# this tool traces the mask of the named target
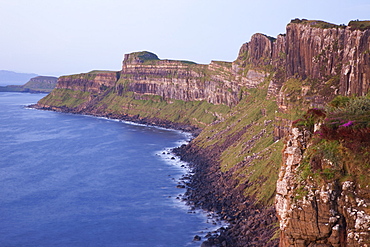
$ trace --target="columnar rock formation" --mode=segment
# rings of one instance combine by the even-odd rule
[[[318,21],[299,20],[297,19],[288,24],[286,30],[286,34],[277,36],[277,39],[260,34],[256,34],[252,36],[251,41],[243,45],[240,51],[238,59],[245,64],[252,64],[257,67],[262,67],[270,64],[275,70],[281,70],[284,72],[279,74],[276,80],[281,81],[281,77],[288,78],[297,76],[303,80],[307,78],[324,82],[332,79],[338,81],[338,89],[340,94],[345,95],[365,95],[369,89],[370,80],[369,76],[370,70],[370,29],[361,30],[350,24],[349,26],[340,25],[340,26]]]

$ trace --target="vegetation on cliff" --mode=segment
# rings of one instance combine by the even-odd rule
[[[293,126],[309,129],[314,134],[312,143],[305,152],[305,158],[300,166],[302,179],[306,179],[310,177],[317,179],[321,179],[321,182],[329,182],[333,180],[348,180],[355,181],[365,186],[370,185],[370,181],[367,175],[370,165],[370,97],[348,97],[338,96],[328,104],[327,110],[321,109],[311,109],[303,118],[293,122]],[[314,125],[316,125],[316,131],[314,132]]]

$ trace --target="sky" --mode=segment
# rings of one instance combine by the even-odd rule
[[[0,70],[6,70],[43,75],[58,76],[87,72],[93,70],[120,70],[124,54],[139,51],[151,51],[163,59],[189,60],[207,65],[212,60],[234,61],[242,44],[249,41],[253,33],[262,33],[274,37],[285,32],[286,25],[294,18],[322,20],[337,24],[347,24],[351,19],[370,20],[370,0],[313,0],[307,1],[289,0],[141,0],[0,0]]]

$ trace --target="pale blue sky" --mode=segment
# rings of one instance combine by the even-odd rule
[[[0,0],[0,69],[57,76],[85,72],[95,69],[120,70],[124,53],[146,50],[156,53],[160,58],[186,60],[207,64],[212,60],[234,61],[241,45],[250,40],[251,35],[258,32],[276,37],[280,33],[285,33],[285,26],[294,18],[318,19],[337,24],[346,24],[352,19],[370,20],[370,0],[312,0],[308,1],[288,0],[272,1],[262,0],[117,0]]]

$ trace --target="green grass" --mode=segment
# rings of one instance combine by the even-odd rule
[[[245,89],[245,92],[240,103],[234,107],[226,117],[224,121],[207,126],[202,132],[194,141],[195,144],[204,149],[208,150],[222,150],[219,159],[220,168],[224,172],[233,171],[233,178],[239,182],[239,185],[249,184],[244,192],[246,196],[254,196],[261,203],[265,205],[272,205],[274,201],[274,197],[276,189],[276,183],[282,159],[282,153],[283,141],[273,142],[273,122],[277,108],[276,102],[266,99],[269,79],[267,78],[265,82],[261,84],[259,88],[249,89]]]
[[[349,27],[350,25],[351,29],[360,30],[365,31],[363,30],[370,29],[370,21],[366,21],[352,20],[354,21],[350,21],[348,25]]]
[[[345,28],[345,25],[338,25],[330,23],[323,21],[316,20],[298,19],[299,18],[291,20],[291,23],[300,24],[310,25],[314,27],[325,29],[332,28]]]
[[[365,186],[370,185],[370,179],[368,172],[370,165],[370,98],[365,96],[361,97],[350,97],[338,96],[329,103],[326,109],[326,114],[325,119],[321,118],[311,119],[309,121],[314,121],[314,123],[321,122],[321,127],[314,135],[309,146],[305,151],[303,160],[299,167],[301,180],[313,179],[320,185],[328,182],[337,181],[344,181],[348,179],[356,181]],[[304,124],[299,125],[304,128],[313,129]],[[300,121],[307,121],[305,117]]]
[[[51,106],[62,107],[67,107],[72,109],[77,107],[81,105],[83,103],[87,102],[91,95],[89,92],[75,91],[68,89],[54,89],[52,92],[45,97],[40,100],[39,103],[42,104]]]
[[[132,92],[127,92],[120,96],[113,92],[112,92],[99,103],[100,106],[106,106],[107,112],[111,113],[120,114],[139,115],[139,117],[156,118],[165,119],[174,122],[187,124],[203,128],[206,126],[219,119],[220,116],[225,115],[230,111],[230,107],[223,105],[215,105],[208,103],[205,101],[191,101],[187,102],[179,100],[173,100],[169,99],[165,100],[161,97],[157,95],[139,95]]]

